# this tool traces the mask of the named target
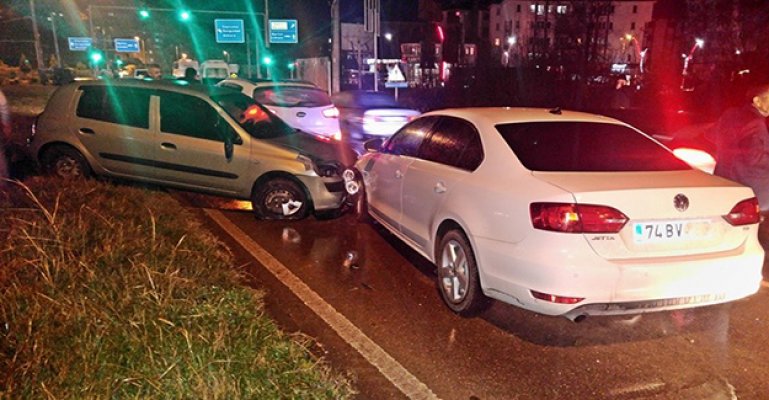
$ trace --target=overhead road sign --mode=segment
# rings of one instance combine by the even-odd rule
[[[88,37],[68,37],[69,51],[86,51],[93,46],[93,42],[92,38]]]
[[[271,20],[269,22],[269,39],[270,43],[286,43],[293,44],[298,43],[298,25],[297,20]]]
[[[140,52],[139,40],[132,38],[114,38],[115,51],[117,52],[132,53],[136,53]]]
[[[244,19],[215,19],[215,23],[216,43],[245,43],[244,24]]]

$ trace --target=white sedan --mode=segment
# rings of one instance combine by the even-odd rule
[[[346,171],[348,192],[359,188],[352,175],[362,177],[360,208],[437,266],[437,284],[445,304],[460,315],[471,315],[485,308],[489,297],[540,313],[580,320],[589,315],[633,314],[730,302],[753,294],[760,288],[764,252],[756,237],[761,214],[751,188],[693,169],[652,138],[622,122],[602,116],[553,109],[473,108],[433,111],[409,123],[383,143],[379,138],[366,143],[367,152],[356,163],[357,171]]]

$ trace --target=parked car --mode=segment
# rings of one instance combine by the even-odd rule
[[[386,141],[374,140],[366,143],[367,153],[360,157],[355,168],[344,173],[350,192],[361,191],[359,208],[438,267],[437,285],[447,307],[462,315],[482,311],[489,297],[543,314],[564,316],[577,321],[589,315],[631,314],[702,306],[732,301],[754,294],[761,286],[764,252],[756,236],[760,217],[757,199],[750,188],[690,167],[649,136],[618,120],[591,114],[545,109],[473,108],[430,112],[406,125]],[[362,177],[362,189],[354,177]]]
[[[51,97],[43,113],[38,117],[28,142],[29,151],[45,171],[64,178],[99,175],[135,180],[253,201],[254,212],[261,218],[298,219],[312,212],[332,212],[340,207],[345,197],[341,173],[344,165],[351,165],[355,155],[351,151],[297,132],[252,99],[230,89],[188,84],[182,81],[121,80],[77,82],[59,88]]]
[[[330,98],[326,92],[309,82],[295,81],[250,80],[239,78],[231,78],[220,81],[219,86],[235,89],[252,98],[269,109],[294,128],[317,135],[328,140],[341,138],[338,117],[338,111],[332,103]]]
[[[381,92],[355,91],[347,91],[335,94],[332,100],[339,110],[340,124],[343,140],[349,141],[356,149],[362,150],[362,143],[373,138],[388,138],[405,124],[419,115],[419,111],[406,108],[398,103],[391,95]]]

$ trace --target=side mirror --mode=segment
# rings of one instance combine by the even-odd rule
[[[371,139],[365,142],[364,145],[364,149],[369,152],[379,152],[384,142],[384,140],[380,138],[374,138],[376,139]]]

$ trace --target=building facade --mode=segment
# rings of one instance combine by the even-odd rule
[[[578,45],[585,46],[584,40],[588,41],[589,54],[585,57],[593,57],[592,61],[609,64],[620,63],[641,64],[646,45],[644,41],[646,26],[651,20],[655,0],[574,1],[557,1],[505,0],[500,3],[491,5],[489,11],[489,39],[492,45],[493,52],[503,65],[517,65],[524,62],[553,59],[554,54],[566,58],[571,50]]]

